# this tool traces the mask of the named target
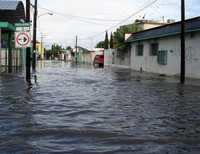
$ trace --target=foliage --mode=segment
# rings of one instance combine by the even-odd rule
[[[114,37],[113,35],[114,43],[114,48],[122,49],[126,48],[125,39],[125,35],[126,33],[130,33],[137,32],[139,30],[136,24],[129,24],[131,25],[126,25],[119,27],[116,31],[115,33],[114,31]]]
[[[57,58],[58,58],[61,53],[63,53],[63,49],[62,46],[54,43],[51,47],[51,49],[46,51],[46,53],[49,60],[49,57],[54,58],[52,59]]]
[[[110,42],[110,48],[116,48],[122,50],[126,49],[127,45],[125,42],[125,34],[128,33],[132,33],[140,31],[139,27],[134,23],[133,24],[125,25],[119,27],[115,32],[111,34]],[[104,47],[108,48],[109,46],[109,45],[106,44],[110,41],[106,38],[108,38],[108,35],[106,31],[105,41],[102,41],[97,44],[97,47],[102,47],[104,43]]]
[[[69,46],[65,49],[71,51],[73,49],[71,48],[73,47]]]
[[[104,49],[108,49],[109,47],[108,32],[106,31],[105,39],[104,48]]]
[[[110,48],[113,49],[114,45],[113,38],[113,34],[111,32],[110,41]]]
[[[96,46],[96,48],[104,48],[105,46],[105,41],[100,41]]]

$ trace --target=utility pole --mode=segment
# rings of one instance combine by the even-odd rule
[[[33,55],[32,66],[33,72],[37,71],[36,70],[36,45],[37,31],[37,16],[38,12],[37,5],[37,0],[35,0],[34,11],[34,18],[33,33],[33,53],[32,57]]]
[[[181,72],[180,79],[180,83],[183,84],[185,83],[185,0],[181,0]]]
[[[76,47],[75,45],[76,51],[76,55],[75,53],[76,57],[75,55],[76,60],[75,58],[76,64],[78,64],[78,58],[77,60],[78,56],[77,58],[78,52],[78,45],[77,47],[78,40],[78,36],[76,36]]]
[[[27,48],[26,49],[26,80],[30,85],[31,83],[31,70],[30,72],[31,64],[31,48],[29,47]],[[26,0],[26,23],[30,23],[30,0]]]

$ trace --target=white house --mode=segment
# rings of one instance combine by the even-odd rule
[[[140,32],[134,33],[128,38],[126,42],[130,43],[131,47],[131,68],[135,70],[162,74],[171,75],[180,75],[180,63],[181,57],[180,59],[181,52],[180,37],[181,25],[179,21],[175,23],[169,24],[162,26],[146,30]],[[200,78],[200,17],[190,19],[186,20],[186,76],[193,78]]]

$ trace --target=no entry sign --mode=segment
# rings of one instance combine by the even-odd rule
[[[30,47],[31,43],[31,39],[30,32],[16,32],[15,35],[15,47],[18,48],[25,48]]]

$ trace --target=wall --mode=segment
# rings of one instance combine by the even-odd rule
[[[36,45],[36,49],[39,57],[42,61],[44,59],[44,55],[45,51],[44,47],[42,43],[37,43]]]
[[[105,66],[112,65],[114,63],[113,60],[113,52],[116,50],[112,49],[106,49],[104,52],[104,64]]]
[[[107,49],[109,50],[105,50],[104,55],[104,59],[105,59],[104,61],[105,65],[114,65],[120,67],[130,67],[130,51],[117,51],[117,49]]]
[[[167,50],[168,52],[168,61],[167,65],[159,65],[157,61],[157,56],[150,56],[150,44],[152,40],[140,42],[144,45],[144,55],[142,56],[136,56],[136,47],[137,43],[132,43],[131,52],[131,67],[132,69],[140,71],[142,69],[143,71],[162,74],[171,75],[179,75],[180,73],[180,57],[181,53],[180,44],[180,38],[179,36],[175,36],[173,37],[169,37],[160,39],[156,39],[159,44],[159,50]],[[194,33],[192,34],[188,34],[186,37],[186,76],[189,77],[196,78],[200,78],[200,48],[200,33]]]
[[[7,43],[8,44],[7,34],[5,31],[2,35],[1,31],[2,32],[0,29],[0,65],[3,69],[4,68],[8,66],[8,47]],[[12,67],[22,67],[25,63],[25,58],[24,60],[25,54],[25,53],[23,49],[15,49],[14,47],[14,43],[12,43]]]

